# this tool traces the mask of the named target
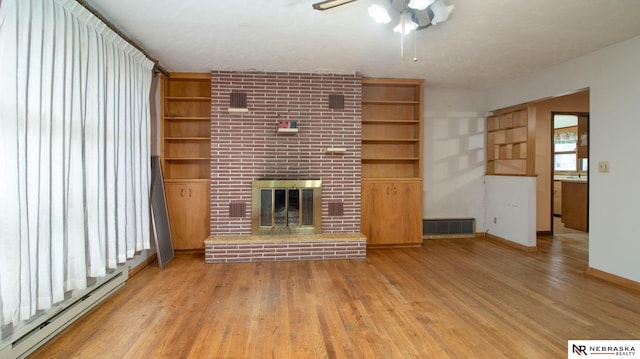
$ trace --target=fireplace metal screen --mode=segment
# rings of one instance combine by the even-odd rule
[[[321,180],[255,180],[252,185],[252,234],[313,233],[321,233]]]

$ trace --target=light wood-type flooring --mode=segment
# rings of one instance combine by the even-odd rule
[[[369,249],[367,260],[228,264],[205,264],[201,254],[179,254],[163,271],[153,264],[132,277],[121,291],[32,355],[37,358],[411,358],[566,358],[568,339],[640,339],[640,293],[587,275],[587,235],[570,231],[540,238],[538,253],[525,253],[481,239],[454,239],[426,240],[421,248]]]

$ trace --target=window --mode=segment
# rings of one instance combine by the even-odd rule
[[[577,127],[565,129],[556,129],[554,136],[554,171],[577,171],[577,156],[576,152],[577,144]],[[558,132],[563,130],[569,131],[571,132]]]
[[[577,122],[578,118],[574,115],[554,115],[554,171],[578,171],[577,152],[578,135]]]

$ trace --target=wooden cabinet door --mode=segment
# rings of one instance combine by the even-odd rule
[[[572,182],[564,181],[562,184],[562,222],[564,223],[565,227],[587,232],[588,230],[588,184],[583,182]]]
[[[188,187],[188,193],[185,193],[187,200],[187,204],[185,208],[186,220],[187,225],[185,237],[185,245],[190,249],[204,249],[204,240],[209,237],[209,183],[191,183]]]
[[[184,238],[186,229],[186,217],[184,213],[185,202],[184,195],[184,184],[180,183],[166,183],[165,188],[170,229],[174,249],[179,249],[184,242]]]
[[[563,215],[562,214],[562,182],[560,181],[554,181],[553,190],[553,214],[559,216]]]
[[[589,158],[589,116],[578,116],[578,132],[577,155],[577,159]]]
[[[209,188],[206,182],[199,182],[187,183],[166,183],[165,187],[170,225],[174,249],[200,249],[204,248],[204,241],[209,235]]]
[[[363,181],[362,188],[362,212],[361,231],[367,238],[368,244],[377,245],[397,245],[418,244],[422,243],[422,180],[411,180],[409,181]]]

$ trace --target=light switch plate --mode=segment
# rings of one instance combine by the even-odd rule
[[[609,161],[599,161],[598,164],[598,172],[603,173],[609,173],[610,170],[609,165]]]

